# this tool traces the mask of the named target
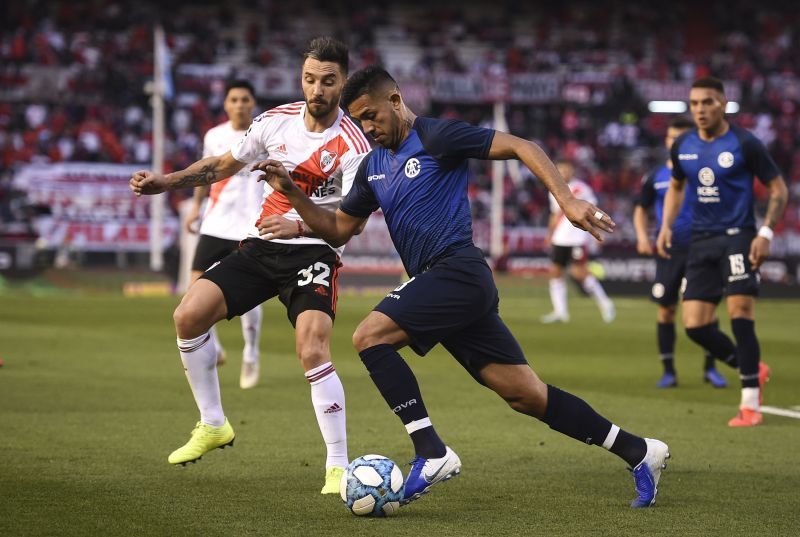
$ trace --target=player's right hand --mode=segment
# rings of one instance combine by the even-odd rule
[[[296,188],[294,183],[289,173],[281,162],[273,159],[268,159],[255,164],[251,167],[251,171],[259,171],[265,174],[259,177],[259,181],[264,180],[274,189],[278,192],[285,194],[289,193]]]
[[[654,255],[653,248],[649,238],[637,239],[637,253],[641,255],[648,256]]]
[[[672,235],[672,230],[666,226],[662,226],[657,239],[656,244],[657,251],[660,256],[667,259],[672,258],[668,252],[672,245],[671,241]]]
[[[147,169],[134,172],[129,183],[130,188],[136,196],[147,195],[154,195],[167,191],[167,181],[165,175],[155,174]]]
[[[564,201],[559,201],[564,214],[573,225],[588,232],[600,242],[604,241],[601,232],[612,233],[616,225],[612,218],[592,204],[587,201],[572,197]]]

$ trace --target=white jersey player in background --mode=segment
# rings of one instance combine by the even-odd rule
[[[216,183],[195,188],[191,208],[184,224],[189,232],[196,233],[202,205],[207,200],[199,229],[200,235],[192,264],[191,283],[195,281],[209,268],[237,249],[241,240],[247,236],[259,211],[264,191],[257,174],[244,168],[237,173]],[[256,105],[255,94],[251,84],[243,80],[235,80],[227,84],[223,106],[229,120],[209,130],[204,137],[202,158],[223,155],[243,136],[253,121],[253,112]],[[244,339],[243,358],[240,376],[240,388],[245,389],[252,388],[258,383],[260,375],[260,334],[262,318],[261,305],[241,315],[242,332]],[[217,349],[217,364],[222,365],[225,360],[225,352],[217,335],[216,327],[209,329],[211,340]]]
[[[601,284],[594,275],[590,273],[587,267],[587,247],[591,238],[590,234],[572,225],[562,212],[553,195],[549,193],[550,211],[547,240],[551,248],[551,258],[549,288],[553,311],[540,318],[543,323],[566,322],[570,319],[567,302],[567,290],[564,270],[569,266],[570,274],[597,303],[604,321],[609,323],[614,320],[616,313],[614,305],[605,292]],[[571,162],[560,160],[556,164],[559,172],[568,184],[574,197],[597,204],[596,196],[589,185],[574,177],[574,167]]]
[[[217,321],[243,314],[268,299],[279,296],[295,329],[296,352],[311,388],[311,400],[327,449],[325,484],[322,494],[336,494],[348,461],[344,389],[331,361],[329,341],[335,313],[340,252],[312,235],[284,196],[266,185],[261,214],[251,236],[242,243],[241,248],[207,271],[190,287],[174,314],[178,347],[201,418],[188,442],[169,456],[170,464],[184,464],[195,461],[209,451],[233,444],[234,432],[223,411],[215,362],[216,356],[208,331]],[[348,68],[348,50],[344,44],[330,37],[312,39],[303,55],[301,78],[304,101],[274,108],[257,117],[243,138],[227,153],[196,162],[184,170],[161,176],[148,171],[135,172],[129,184],[135,195],[156,194],[171,189],[212,184],[263,158],[263,152],[282,163],[297,184],[319,205],[334,209],[352,185],[357,169],[370,148],[363,134],[338,107]]]

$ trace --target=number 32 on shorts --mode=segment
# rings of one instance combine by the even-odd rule
[[[322,262],[316,262],[315,264],[311,265],[304,269],[298,271],[299,278],[297,285],[300,286],[304,286],[312,283],[323,285],[327,287],[330,286],[328,278],[331,272],[330,267],[326,264]]]

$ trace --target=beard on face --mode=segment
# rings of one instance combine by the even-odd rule
[[[306,106],[309,113],[312,117],[316,118],[320,118],[325,116],[330,113],[333,108],[333,101],[330,102],[321,100],[317,101],[310,101],[306,100]]]

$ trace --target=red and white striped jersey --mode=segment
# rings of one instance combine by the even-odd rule
[[[267,152],[270,158],[281,161],[297,185],[318,205],[328,210],[335,211],[344,195],[348,193],[352,185],[354,177],[363,157],[370,151],[370,146],[362,132],[341,110],[334,124],[322,133],[308,132],[303,120],[306,109],[306,104],[302,101],[273,108],[257,117],[245,135],[230,149],[235,160],[250,164],[261,159],[260,155]],[[272,215],[279,215],[291,220],[300,220],[299,216],[286,197],[264,182],[261,209],[258,219],[251,224],[250,236],[259,237],[257,226],[262,218]],[[293,239],[273,239],[278,243],[303,244],[327,244],[320,238],[300,237]],[[335,250],[341,255],[343,247]]]
[[[206,204],[200,229],[200,234],[236,241],[244,239],[251,230],[253,222],[259,210],[264,187],[257,181],[260,174],[251,172],[246,166],[236,174],[211,185],[209,196]],[[232,123],[228,121],[209,130],[204,137],[203,158],[222,155],[245,134],[246,130],[234,130]]]
[[[591,237],[589,233],[576,227],[566,218],[552,193],[549,196],[551,214],[559,214],[559,219],[552,236],[551,240],[551,244],[558,246],[584,246]],[[597,200],[593,191],[587,183],[577,179],[573,179],[569,181],[568,185],[573,195],[577,198],[596,204]]]

